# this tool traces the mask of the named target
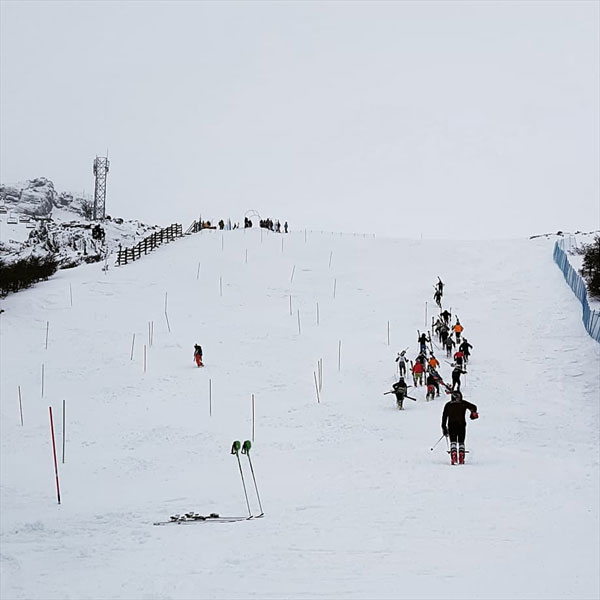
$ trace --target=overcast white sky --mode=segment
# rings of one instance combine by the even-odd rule
[[[93,191],[92,161],[109,150],[107,213],[155,223],[190,222],[198,214],[242,220],[246,209],[290,222],[292,228],[374,232],[402,236],[481,238],[523,236],[551,231],[600,229],[599,1],[542,2],[150,2],[142,0],[127,2],[1,2],[0,7],[1,126],[0,179],[5,184],[41,176],[52,178],[58,190]]]

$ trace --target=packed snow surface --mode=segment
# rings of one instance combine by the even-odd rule
[[[1,598],[8,599],[381,598],[599,598],[599,346],[583,330],[580,305],[552,260],[552,239],[481,242],[417,241],[301,232],[284,236],[254,229],[227,232],[205,231],[164,246],[132,264],[103,271],[99,263],[59,272],[49,281],[4,299],[1,317]],[[417,331],[431,328],[433,286],[439,274],[446,285],[442,304],[460,318],[473,351],[462,391],[479,408],[480,419],[467,425],[467,465],[451,467],[444,440],[431,452],[439,435],[444,396],[426,403],[424,387],[408,390],[417,399],[398,412],[393,395],[383,395],[396,379],[396,353],[407,347],[412,360],[417,355]],[[229,451],[233,440],[253,439],[252,459],[265,517],[241,522],[153,526],[153,522],[187,511],[248,515],[237,460]],[[61,499],[57,502],[48,407],[53,409]],[[252,514],[260,512],[248,463],[241,457]],[[203,345],[205,368],[195,367],[192,344]],[[320,358],[323,366],[320,403],[315,388]],[[449,381],[451,368],[439,350],[442,376]]]

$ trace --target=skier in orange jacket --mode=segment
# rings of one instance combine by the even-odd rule
[[[461,325],[459,320],[458,317],[456,323],[452,328],[452,329],[455,335],[457,342],[459,342],[460,341],[460,337],[464,329],[462,325]]]
[[[440,365],[440,364],[436,357],[432,354],[431,355],[428,362],[430,367],[430,368],[437,369]]]

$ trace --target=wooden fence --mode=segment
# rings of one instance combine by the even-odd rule
[[[162,245],[183,236],[181,224],[173,224],[168,227],[162,229],[143,239],[134,246],[130,248],[119,249],[117,255],[117,260],[116,264],[119,266],[138,259],[149,252]]]

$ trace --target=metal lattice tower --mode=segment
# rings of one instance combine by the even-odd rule
[[[96,157],[93,164],[93,170],[95,177],[94,206],[93,204],[93,220],[105,220],[106,185],[106,180],[109,169],[109,162],[108,157]]]

